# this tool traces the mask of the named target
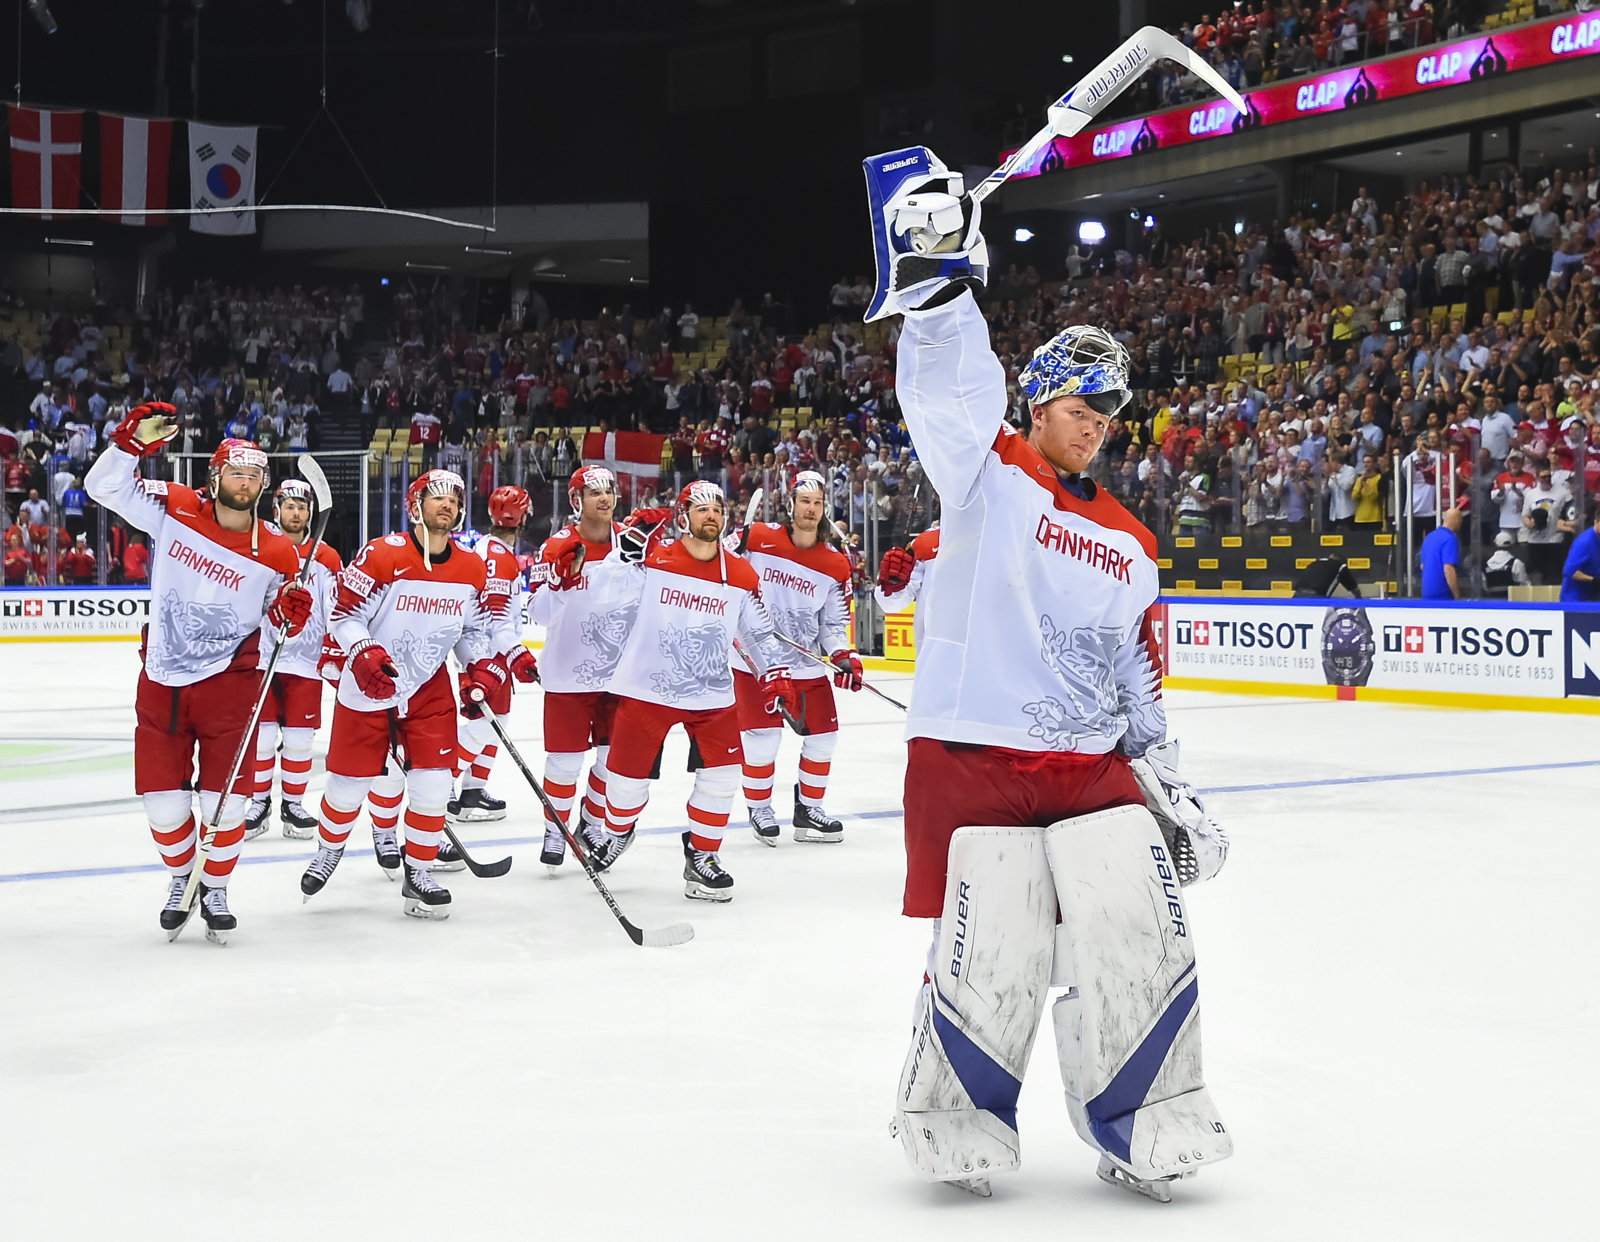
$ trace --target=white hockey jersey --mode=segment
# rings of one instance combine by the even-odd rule
[[[608,681],[588,687],[692,712],[733,706],[734,698],[730,658],[736,637],[762,673],[774,667],[788,667],[787,651],[776,639],[761,599],[758,578],[748,562],[723,550],[711,562],[696,561],[680,540],[649,551],[643,562],[631,564],[613,556],[599,563],[591,584],[610,601],[610,623],[615,649]]]
[[[410,697],[442,667],[452,650],[463,668],[494,653],[490,633],[491,618],[485,561],[452,543],[427,566],[414,535],[393,534],[370,541],[340,575],[338,596],[329,625],[335,639],[348,653],[359,643],[371,638],[387,651],[397,671],[395,696],[383,701],[370,700],[356,685],[352,664],[347,664],[338,687],[338,702],[351,709],[370,712],[395,707],[405,711]]]
[[[486,568],[486,599],[490,616],[490,642],[494,653],[509,656],[522,645],[524,584],[518,568],[514,551],[493,535],[483,535],[473,546],[473,552],[484,561]]]
[[[906,313],[899,355],[898,395],[921,459],[943,503],[938,576],[918,650],[907,735],[1030,751],[1109,752],[1119,744],[1134,758],[1166,737],[1153,629],[1147,613],[1160,591],[1153,535],[1102,488],[1086,501],[1068,492],[1042,454],[1002,422],[1007,403],[1004,371],[990,347],[987,326],[969,293],[942,307]]]
[[[566,590],[556,591],[545,585],[537,585],[530,595],[529,614],[532,621],[545,627],[545,640],[539,663],[541,683],[548,693],[589,693],[606,689],[626,635],[618,604],[632,599],[632,586],[626,577],[610,576],[597,584],[595,572],[612,553],[620,526],[613,523],[613,541],[605,544],[583,540],[585,558],[579,580]],[[574,526],[559,530],[553,540],[578,533]],[[549,565],[542,547],[538,570]]]
[[[261,522],[254,533],[226,531],[215,522],[212,503],[187,486],[140,479],[135,472],[137,457],[113,445],[93,464],[84,482],[89,496],[150,536],[150,580],[153,619],[148,632],[144,670],[152,681],[171,688],[195,684],[228,668],[243,651],[249,654],[248,668],[255,664],[256,639],[266,611],[283,583],[299,571],[299,560],[289,539]]]
[[[762,603],[775,630],[802,646],[826,655],[850,647],[848,595],[851,568],[846,555],[821,543],[809,549],[798,549],[786,528],[778,523],[751,523],[745,538],[745,556],[760,579]],[[824,660],[805,656],[789,648],[789,660],[794,680],[829,677],[837,670]]]
[[[325,542],[317,546],[316,560],[307,578],[307,585],[314,600],[312,615],[300,633],[288,640],[277,665],[278,672],[314,679],[320,676],[319,667],[322,645],[337,594],[337,579],[343,567],[338,554]],[[264,621],[261,627],[261,653],[259,668],[265,669],[270,660],[276,637],[276,627]],[[302,568],[311,547],[309,538],[302,544],[293,544],[297,558]]]

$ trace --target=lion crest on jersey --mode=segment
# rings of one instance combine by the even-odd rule
[[[786,610],[765,604],[775,632],[782,634],[809,649],[817,640],[820,630],[816,612],[800,610]],[[824,662],[813,654],[810,659],[818,666],[816,670],[804,665],[814,674]],[[800,660],[798,651],[794,656]]]
[[[659,652],[670,664],[669,668],[651,675],[654,690],[669,704],[685,696],[713,692],[732,692],[731,671],[728,662],[728,641],[724,628],[716,623],[679,629],[669,625],[658,635]]]
[[[408,695],[427,681],[443,665],[451,644],[441,634],[420,634],[406,629],[388,649],[400,674],[395,680],[401,695]]]
[[[1118,701],[1112,656],[1122,638],[1119,630],[1082,627],[1070,630],[1058,628],[1048,615],[1040,615],[1041,658],[1061,678],[1070,706],[1052,697],[1024,705],[1022,710],[1034,720],[1028,734],[1054,749],[1068,749],[1077,739],[1117,731]]]
[[[580,642],[594,649],[594,656],[577,665],[574,671],[575,679],[587,687],[601,688],[610,680],[620,660],[625,642],[632,629],[640,605],[636,602],[615,610],[591,613],[580,624]]]
[[[232,605],[225,603],[204,603],[181,600],[175,590],[169,590],[162,598],[159,616],[161,638],[158,674],[178,670],[184,666],[203,665],[229,653],[237,645],[240,629],[239,618]]]

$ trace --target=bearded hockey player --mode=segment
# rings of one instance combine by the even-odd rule
[[[775,720],[782,704],[798,706],[785,657],[761,601],[759,582],[750,564],[722,546],[728,508],[720,486],[699,480],[684,487],[672,511],[671,529],[654,525],[660,511],[642,511],[629,517],[636,524],[621,534],[619,555],[605,560],[591,573],[590,586],[618,621],[605,661],[611,666],[605,683],[618,700],[612,724],[604,825],[583,824],[577,838],[596,869],[610,868],[634,840],[636,823],[648,800],[650,774],[668,730],[682,723],[703,758],[687,807],[693,829],[683,834],[685,895],[693,899],[731,901],[733,879],[720,864],[719,851],[741,770],[741,746],[729,661],[736,638],[758,666],[762,697]],[[547,544],[546,557],[555,566],[550,585],[566,590],[577,580],[573,565],[580,536],[575,532]]]
[[[341,574],[329,630],[347,655],[336,698],[316,852],[300,883],[307,900],[323,889],[337,867],[364,797],[394,757],[407,775],[402,894],[405,914],[421,918],[447,918],[451,895],[431,875],[442,835],[457,749],[456,708],[446,659],[452,650],[465,670],[469,689],[491,697],[509,682],[510,672],[491,644],[492,613],[485,561],[455,546],[449,536],[463,524],[467,491],[461,477],[447,470],[424,472],[408,489],[405,506],[413,530],[371,540]],[[379,864],[392,868],[379,841]]]
[[[917,1174],[987,1195],[989,1175],[1019,1167],[1016,1100],[1049,985],[1066,987],[1053,1009],[1068,1111],[1081,1138],[1099,1153],[1101,1178],[1165,1201],[1172,1181],[1231,1154],[1231,1141],[1202,1083],[1193,926],[1178,886],[1216,873],[1227,844],[1176,772],[1176,745],[1167,743],[1149,608],[1159,592],[1153,537],[1083,472],[1101,445],[1109,419],[1129,398],[1126,351],[1099,327],[1073,325],[1036,351],[1018,380],[1033,413],[1027,440],[1005,425],[1006,379],[971,291],[981,286],[986,262],[978,205],[924,147],[866,160],[880,284],[868,318],[904,312],[897,391],[918,451],[943,505],[936,597],[920,642],[907,734],[905,915],[936,920],[912,1046],[900,1081],[895,1129]]]
[[[171,934],[187,922],[181,904],[196,855],[198,835],[192,795],[186,788],[199,749],[200,820],[209,822],[224,794],[222,787],[244,736],[260,687],[259,656],[263,619],[275,630],[287,623],[290,639],[302,632],[314,612],[313,593],[294,580],[301,563],[291,541],[256,519],[256,508],[267,478],[267,455],[250,441],[225,439],[211,458],[207,498],[187,487],[136,476],[139,461],[156,453],[179,432],[174,406],[157,403],[137,407],[111,432],[111,443],[84,480],[89,495],[149,537],[153,620],[146,633],[136,700],[135,784],[171,882],[160,926]],[[225,801],[201,880],[199,903],[209,939],[223,943],[237,923],[227,904],[227,885],[239,854],[256,773],[252,746]]]
[[[843,823],[824,814],[823,803],[838,735],[837,714],[829,678],[842,688],[861,690],[861,658],[849,643],[849,560],[833,543],[833,527],[824,522],[828,484],[818,472],[802,471],[785,499],[785,519],[777,523],[753,522],[744,533],[744,554],[760,578],[762,601],[776,631],[803,646],[828,653],[828,660],[796,655],[790,673],[800,706],[792,713],[805,728],[793,809],[794,840],[802,842],[836,842],[842,839]],[[771,805],[776,763],[784,727],[774,719],[755,676],[735,668],[733,678],[742,742],[744,792],[753,832],[762,843],[775,847],[781,830]]]
[[[266,832],[281,738],[282,768],[280,812],[282,831],[285,838],[310,840],[318,823],[301,805],[312,764],[314,734],[321,726],[322,679],[319,673],[329,617],[342,564],[336,552],[326,542],[316,544],[316,558],[306,581],[315,602],[311,618],[297,636],[287,642],[278,662],[258,725],[254,798],[246,820],[246,841]],[[274,521],[295,547],[302,564],[312,550],[311,525],[314,495],[306,481],[290,478],[280,483],[273,495]],[[260,667],[265,669],[271,657],[277,630],[269,624],[263,626]]]
[[[523,643],[522,579],[514,551],[518,532],[531,509],[531,499],[523,488],[507,485],[496,489],[487,500],[492,529],[474,545],[473,551],[486,563],[487,596],[491,619],[491,645],[517,682],[531,684],[538,679],[537,661]],[[510,679],[481,706],[463,700],[463,722],[459,729],[459,761],[462,766],[460,796],[448,803],[447,814],[458,821],[491,821],[505,818],[505,802],[489,795],[486,786],[498,749],[493,726],[485,712],[504,722],[511,708],[512,683]],[[464,671],[459,677],[464,695],[470,678]]]
[[[573,519],[542,546],[530,608],[530,619],[546,628],[541,673],[544,692],[545,791],[565,821],[577,797],[584,756],[592,746],[595,754],[581,802],[580,821],[595,831],[604,825],[611,723],[617,700],[605,689],[620,653],[621,618],[592,587],[593,574],[612,552],[620,528],[613,519],[619,489],[611,470],[590,465],[573,474],[568,488]],[[559,825],[547,823],[540,858],[549,867],[559,866],[565,858],[565,838]],[[538,589],[545,582],[561,583],[576,558],[576,575],[560,589]]]

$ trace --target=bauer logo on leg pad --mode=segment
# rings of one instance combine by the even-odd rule
[[[1156,865],[1156,872],[1166,899],[1174,934],[1181,937],[1187,937],[1183,908],[1179,899],[1179,890],[1180,886],[1165,849],[1159,845],[1150,845],[1150,851]]]
[[[965,952],[968,923],[970,888],[966,881],[959,881],[955,922],[956,929],[952,945],[949,974],[954,978],[959,979],[961,972],[962,960]]]

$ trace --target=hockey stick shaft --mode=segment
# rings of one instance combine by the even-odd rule
[[[792,715],[784,703],[780,701],[778,705],[778,712],[790,728],[798,735],[804,737],[809,736],[809,729]],[[759,680],[760,674],[754,662],[739,641],[734,639],[733,648],[747,668],[751,675]]]
[[[612,913],[636,945],[643,946],[648,938],[662,943],[677,942],[678,928],[662,929],[666,933],[673,933],[671,937],[654,936],[642,930],[628,920],[569,829],[564,819],[505,731],[498,719],[491,713],[489,718],[505,752],[510,756],[545,809],[547,818],[557,826],[589,878]],[[685,940],[693,936],[692,927],[683,924],[689,933],[681,938]]]
[[[849,669],[835,664],[830,660],[824,660],[808,648],[781,633],[774,631],[776,637],[782,642],[812,659],[826,664],[838,671],[849,673]],[[863,679],[861,685],[873,694],[903,711],[909,711],[908,706],[883,692]]]
[[[273,652],[263,676],[255,703],[209,822],[205,826],[186,885],[180,908],[186,914],[192,909],[204,869],[219,830],[225,808],[243,765],[248,749],[254,745],[257,725],[287,638],[288,623],[279,626]],[[311,549],[301,566],[297,580],[303,587],[308,579],[330,514],[326,509],[317,517]],[[187,920],[176,929],[171,939],[175,940],[186,924]]]

